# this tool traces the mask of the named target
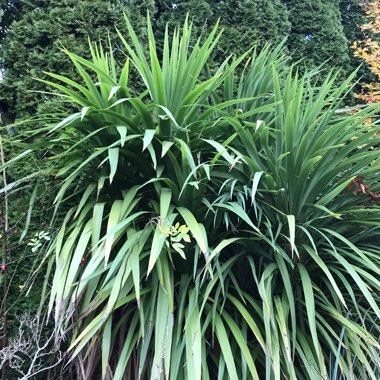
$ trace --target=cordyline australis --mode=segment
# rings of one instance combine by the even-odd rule
[[[120,36],[128,57],[120,74],[111,49],[108,53],[98,46],[90,45],[91,61],[67,52],[82,79],[79,83],[60,75],[50,73],[49,85],[81,110],[37,125],[33,150],[51,156],[52,174],[60,179],[55,205],[60,215],[58,230],[44,254],[47,270],[44,290],[49,299],[47,312],[58,330],[66,331],[70,339],[68,353],[80,379],[101,379],[249,380],[313,379],[345,377],[378,379],[379,327],[380,309],[377,302],[380,295],[378,241],[380,226],[379,205],[343,192],[356,178],[357,193],[378,191],[379,155],[373,147],[380,141],[380,124],[366,125],[380,110],[376,104],[350,108],[353,112],[342,112],[347,88],[357,73],[337,84],[338,73],[331,73],[317,87],[315,71],[300,76],[285,58],[281,47],[253,51],[219,65],[208,65],[219,38],[216,26],[204,42],[191,43],[191,26],[187,23],[171,37],[166,32],[162,54],[157,51],[151,23],[148,18],[149,57],[128,20],[129,38]],[[136,97],[130,88],[129,64],[145,87]]]

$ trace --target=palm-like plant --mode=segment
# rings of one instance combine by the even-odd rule
[[[351,114],[338,109],[351,78],[337,88],[330,77],[319,87],[314,86],[312,73],[298,79],[279,50],[266,49],[253,55],[251,63],[236,71],[245,56],[223,63],[211,76],[206,66],[218,38],[216,26],[205,42],[189,47],[191,28],[186,22],[181,35],[177,30],[170,43],[166,32],[161,62],[148,20],[149,58],[145,58],[144,51],[127,19],[131,44],[121,37],[129,57],[119,75],[112,54],[91,47],[92,62],[67,52],[83,80],[82,84],[52,73],[50,84],[82,109],[52,127],[42,128],[44,147],[55,153],[53,170],[62,181],[56,199],[56,215],[63,215],[57,235],[47,252],[49,296],[48,314],[54,313],[56,325],[71,334],[69,353],[81,378],[222,379],[302,379],[333,376],[368,376],[375,379],[378,374],[378,328],[379,260],[377,249],[380,220],[378,205],[369,202],[366,196],[343,191],[357,175],[363,175],[369,190],[376,192],[380,160],[370,147],[377,142],[378,125],[365,126],[364,122],[377,112],[375,104]],[[129,63],[133,64],[147,90],[133,97],[129,87]]]
[[[222,242],[224,233],[214,226],[214,217],[208,213],[207,197],[215,192],[211,176],[214,165],[210,142],[225,134],[221,116],[227,108],[251,99],[208,101],[245,56],[230,62],[225,61],[211,77],[202,81],[200,77],[218,39],[216,26],[203,44],[199,42],[190,50],[189,46],[191,27],[185,22],[181,37],[176,31],[170,44],[166,32],[162,64],[158,60],[154,38],[148,21],[150,55],[149,62],[127,19],[132,46],[120,35],[130,57],[118,78],[111,52],[106,55],[101,48],[91,48],[92,62],[67,52],[83,79],[85,86],[55,74],[49,74],[57,81],[49,83],[69,99],[82,107],[81,111],[69,116],[48,131],[52,150],[58,145],[66,149],[52,158],[56,163],[54,170],[64,180],[56,198],[56,211],[78,198],[65,215],[62,225],[46,256],[54,270],[48,313],[55,312],[55,321],[58,326],[73,328],[71,352],[84,378],[95,376],[94,354],[102,352],[102,377],[150,377],[193,378],[210,377],[207,364],[208,343],[201,337],[211,332],[210,308],[216,308],[209,298],[224,286],[215,277],[210,284],[206,282],[203,268],[212,247]],[[131,96],[128,86],[129,61],[133,63],[146,86],[146,91],[137,97]],[[226,347],[227,334],[223,325],[218,323],[219,347]],[[267,104],[260,111],[271,110],[273,105]],[[96,75],[96,84],[88,71]],[[226,355],[232,355],[229,347]]]
[[[260,309],[265,345],[267,378],[328,378],[339,373],[345,378],[377,378],[379,374],[379,331],[377,322],[380,316],[379,301],[379,258],[378,254],[379,228],[378,183],[376,179],[380,163],[377,151],[372,147],[379,142],[379,125],[365,125],[378,111],[378,106],[355,109],[339,109],[353,75],[338,87],[334,87],[334,77],[328,77],[320,87],[313,85],[313,73],[300,78],[290,70],[285,81],[281,82],[277,73],[273,72],[275,107],[274,112],[265,116],[266,122],[259,120],[254,134],[250,130],[250,124],[235,127],[236,138],[224,146],[228,150],[239,156],[241,163],[235,166],[232,177],[236,179],[230,186],[234,199],[218,198],[212,206],[229,212],[229,218],[234,222],[233,213],[240,219],[236,228],[252,235],[252,241],[246,244],[244,255],[250,266],[249,270],[243,261],[230,271],[240,273],[239,292],[245,302],[240,303],[239,314],[252,315]],[[368,184],[355,191],[352,185],[363,177]],[[257,239],[258,228],[266,238]],[[334,362],[335,373],[331,370]],[[257,295],[252,301],[252,293]]]

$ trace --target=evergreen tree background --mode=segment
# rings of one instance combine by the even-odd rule
[[[199,29],[200,33],[206,25],[208,30],[213,23],[215,10],[211,1],[205,0],[179,0],[175,1],[165,0],[155,1],[156,5],[155,24],[158,33],[163,34],[167,23],[169,24],[169,28],[173,28],[181,25],[189,12],[189,17],[193,24],[195,30]]]
[[[376,78],[371,71],[368,66],[364,61],[357,58],[354,54],[354,50],[352,46],[355,41],[360,41],[365,39],[365,35],[361,29],[361,25],[366,24],[366,16],[365,11],[362,5],[363,1],[361,0],[341,0],[340,3],[341,19],[345,35],[348,41],[350,61],[350,70],[352,71],[356,68],[361,65],[358,75],[361,78],[360,83],[370,83],[376,80]]]
[[[330,69],[337,67],[343,69],[342,76],[346,73],[349,68],[348,42],[343,29],[338,0],[286,0],[289,12],[289,17],[291,24],[291,29],[288,41],[288,47],[292,55],[294,63],[302,59],[303,65],[309,68],[318,66],[326,61],[325,69]]]
[[[75,0],[24,0],[14,1],[0,0],[0,41],[1,45],[0,58],[1,66],[5,72],[5,79],[0,85],[0,110],[6,123],[18,119],[60,108],[57,99],[32,91],[43,91],[47,89],[33,77],[44,78],[44,71],[59,72],[66,76],[70,67],[67,56],[61,50],[62,45],[69,50],[83,56],[88,56],[88,38],[107,44],[109,36],[117,51],[118,40],[115,25],[123,32],[125,28],[123,11],[129,16],[140,37],[144,37],[146,12],[149,11],[158,36],[163,35],[167,22],[171,29],[181,24],[188,13],[198,36],[209,31],[219,18],[224,32],[221,38],[219,49],[220,54],[240,54],[254,45],[262,46],[269,41],[275,44],[286,38],[289,33],[288,47],[295,62],[301,59],[306,67],[315,67],[328,60],[326,68],[340,67],[347,71],[358,65],[350,53],[349,46],[357,36],[362,15],[358,0],[154,0],[86,0],[79,2]]]
[[[357,40],[362,39],[363,35],[360,27],[365,21],[365,11],[361,5],[362,1],[360,0],[340,0],[339,5],[339,9],[341,13],[341,22],[343,27],[344,33],[350,46],[353,42]]]
[[[271,0],[267,1],[263,0],[226,0],[224,1],[216,1],[216,10],[215,14],[216,18],[221,18],[221,24],[224,29],[221,42],[221,48],[228,53],[242,54],[254,45],[261,47],[267,42],[271,42],[274,46],[286,38],[290,30],[290,25],[288,17],[288,12],[285,5],[279,0]]]
[[[13,20],[14,20],[21,16],[20,7],[20,2],[16,0],[17,1],[7,0],[0,0],[0,44],[6,35],[9,28]]]
[[[165,0],[157,2],[158,6],[158,10],[156,16],[156,21],[157,31],[163,34],[167,22],[171,28],[181,25],[187,14],[188,14],[198,34],[209,31],[220,18],[220,28],[223,30],[218,49],[223,57],[226,54],[234,54],[238,55],[243,53],[255,45],[261,48],[267,41],[276,44],[285,39],[289,32],[290,28],[286,6],[279,0],[187,0],[170,1]]]
[[[44,71],[64,74],[69,74],[70,68],[69,60],[66,54],[62,51],[62,47],[81,56],[88,57],[88,39],[106,45],[109,37],[112,41],[118,40],[115,27],[119,28],[122,32],[126,29],[123,17],[123,11],[130,17],[137,30],[145,31],[145,19],[147,10],[154,3],[149,1],[141,2],[132,9],[126,7],[123,1],[86,0],[82,1],[68,0],[26,1],[22,0],[19,6],[22,16],[12,22],[4,39],[1,51],[1,60],[5,73],[4,81],[0,86],[0,111],[8,122],[40,113],[59,109],[58,100],[37,92],[46,90],[45,86],[34,78],[46,78]]]

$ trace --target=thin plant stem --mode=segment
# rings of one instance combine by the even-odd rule
[[[6,189],[7,183],[4,154],[2,137],[0,133],[0,157],[1,165],[5,168],[3,168],[2,172],[4,191],[1,195],[0,216],[0,222],[2,233],[2,241],[3,259],[3,263],[1,269],[3,277],[3,299],[1,305],[1,316],[3,320],[2,337],[2,348],[6,347],[8,342],[8,329],[7,306],[8,287],[7,264],[8,263],[10,254],[9,249],[8,234],[9,230],[8,217],[8,204],[7,191]],[[6,380],[6,365],[3,365],[2,370],[2,380]],[[1,114],[0,117],[0,126],[1,124]]]

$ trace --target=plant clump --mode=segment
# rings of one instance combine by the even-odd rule
[[[81,80],[53,73],[46,83],[78,111],[48,117],[34,132],[30,149],[45,152],[51,164],[42,174],[59,178],[50,230],[37,236],[34,246],[50,237],[41,267],[47,269],[42,298],[48,297],[47,316],[53,321],[55,331],[62,331],[71,339],[65,354],[80,378],[223,379],[250,379],[379,378],[379,254],[380,206],[367,195],[379,193],[380,158],[373,148],[379,141],[380,124],[373,122],[369,130],[367,120],[374,120],[380,108],[375,104],[343,110],[343,102],[355,74],[338,84],[339,73],[329,73],[321,83],[318,71],[298,73],[283,53],[283,46],[258,48],[218,64],[209,64],[220,37],[217,24],[207,36],[192,43],[192,25],[186,20],[181,30],[165,33],[162,54],[158,53],[152,25],[147,18],[148,54],[127,18],[128,38],[119,32],[126,56],[120,71],[111,47],[108,51],[98,45],[90,45],[91,60],[65,50]],[[130,89],[130,69],[133,65],[145,88],[136,95]],[[362,191],[344,191],[354,185]]]

